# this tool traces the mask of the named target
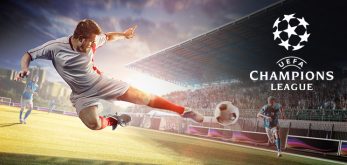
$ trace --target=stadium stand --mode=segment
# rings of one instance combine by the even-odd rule
[[[266,102],[266,98],[271,95],[276,97],[282,105],[284,105],[286,119],[303,120],[332,121],[347,121],[347,112],[346,108],[347,104],[347,92],[339,89],[346,89],[347,87],[346,79],[343,80],[336,80],[335,84],[335,88],[322,88],[325,86],[331,86],[324,83],[316,84],[316,88],[320,90],[309,92],[302,92],[284,91],[280,93],[278,92],[268,91],[266,88],[266,84],[258,84],[245,85],[245,83],[235,83],[214,85],[194,90],[176,91],[163,96],[174,102],[185,106],[194,108],[198,110],[206,116],[213,116],[213,110],[220,101],[228,100],[241,109],[241,117],[254,118],[259,110]],[[147,107],[136,106],[129,109],[130,112],[136,112],[137,109],[141,109],[142,112],[149,112],[151,109]]]

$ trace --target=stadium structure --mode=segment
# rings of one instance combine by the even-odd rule
[[[339,2],[331,4],[323,2],[307,1],[304,2],[287,0],[289,1],[281,1],[258,11],[193,38],[155,53],[150,56],[138,60],[127,65],[127,67],[153,76],[167,81],[182,85],[189,86],[200,84],[234,80],[236,79],[249,80],[249,72],[255,69],[260,70],[276,70],[280,69],[274,64],[288,51],[277,45],[273,38],[273,23],[277,18],[286,14],[295,13],[309,19],[312,36],[307,46],[301,51],[296,52],[296,56],[309,60],[310,68],[305,68],[312,70],[323,70],[326,68],[334,68],[341,71],[343,67],[346,67],[347,59],[342,57],[341,51],[346,33],[343,26],[332,26],[327,22],[340,22],[342,18],[344,4]],[[320,15],[323,10],[330,13]],[[312,3],[316,4],[314,8],[310,7]],[[314,34],[319,35],[319,37],[313,37]]]

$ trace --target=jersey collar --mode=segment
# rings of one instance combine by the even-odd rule
[[[72,41],[72,36],[70,36],[69,39],[69,43],[72,50],[75,51],[73,47],[72,43],[71,39]]]

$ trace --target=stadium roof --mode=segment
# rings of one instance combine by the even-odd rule
[[[343,67],[347,61],[341,52],[342,44],[347,35],[342,26],[326,26],[330,24],[322,24],[322,20],[341,21],[344,19],[341,13],[345,10],[346,4],[342,3],[338,4],[330,2],[289,0],[285,1],[280,1],[265,8],[257,11],[246,16],[205,33],[186,41],[160,51],[149,56],[138,60],[127,65],[127,67],[176,84],[183,85],[192,85],[239,79],[249,79],[249,72],[252,70],[278,70],[279,68],[275,65],[276,61],[285,56],[294,55],[306,59],[310,65],[308,69],[319,68],[321,71],[325,67],[331,69],[331,66],[338,66]],[[302,50],[294,51],[287,51],[282,47],[277,45],[273,38],[273,24],[276,19],[281,16],[294,13],[299,17],[305,17],[305,20],[310,23],[310,31],[312,35],[310,40]],[[337,42],[329,42],[332,38]],[[335,33],[340,30],[340,34]],[[321,62],[325,62],[323,66]]]

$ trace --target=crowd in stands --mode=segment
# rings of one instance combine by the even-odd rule
[[[298,113],[302,110],[318,109],[331,110],[337,109],[340,110],[347,110],[347,79],[340,79],[340,80],[317,82],[313,83],[313,91],[274,91],[270,90],[270,83],[256,83],[250,82],[246,83],[237,82],[226,84],[217,84],[193,90],[179,91],[175,91],[163,96],[171,101],[180,105],[197,109],[205,110],[208,112],[202,112],[206,115],[212,115],[213,110],[220,101],[230,101],[240,109],[245,110],[243,109],[259,110],[266,102],[268,96],[273,96],[277,98],[278,102],[282,104],[285,108],[287,110]],[[144,112],[152,110],[149,108],[145,108],[133,107],[133,110],[140,109]]]
[[[313,84],[315,90],[309,91],[274,91],[270,90],[270,83],[236,83],[213,85],[207,87],[194,90],[180,91],[173,92],[163,96],[176,103],[193,108],[206,108],[210,109],[215,107],[219,102],[227,100],[232,102],[233,104],[241,109],[259,109],[262,105],[266,104],[266,100],[268,96],[272,96],[276,97],[278,101],[288,109],[347,109],[347,79],[339,80],[328,82],[321,82]]]

